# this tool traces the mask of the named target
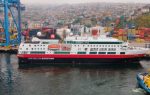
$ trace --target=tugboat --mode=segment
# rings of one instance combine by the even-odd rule
[[[19,47],[18,51],[18,55],[19,63],[28,63],[36,61],[37,62],[45,62],[49,61],[52,62],[65,63],[67,62],[72,63],[76,62],[77,63],[82,62],[79,64],[84,63],[99,63],[97,64],[106,63],[112,63],[119,62],[119,63],[131,61],[139,61],[140,58],[144,57],[146,52],[147,52],[147,49],[138,47],[133,47],[129,46],[128,42],[124,42],[120,40],[104,35],[98,35],[100,34],[95,31],[89,35],[81,35],[83,36],[75,35],[67,35],[62,42],[57,39],[44,39],[32,38],[34,39],[30,42],[22,42]]]
[[[137,81],[138,87],[142,88],[143,89],[148,93],[150,94],[150,74],[146,73],[141,73],[137,74]]]

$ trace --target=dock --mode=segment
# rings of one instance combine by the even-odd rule
[[[0,47],[0,53],[6,53],[17,54],[18,49],[18,45],[17,47]]]

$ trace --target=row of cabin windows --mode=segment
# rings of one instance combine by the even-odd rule
[[[46,46],[44,45],[33,45],[36,46]]]
[[[100,49],[96,48],[91,48],[90,51],[99,51],[97,50],[102,51],[107,51],[107,48],[98,48]],[[108,51],[116,51],[116,48],[108,48]],[[81,48],[78,48],[78,50],[81,50]],[[85,52],[87,49],[88,48],[85,48]]]
[[[31,50],[45,50],[45,48],[31,48]],[[26,50],[29,50],[27,47]]]
[[[107,54],[116,54],[116,52],[107,52]],[[106,54],[106,52],[98,52],[98,54]],[[91,52],[88,54],[97,54],[97,52]]]
[[[108,51],[116,51],[116,48],[108,48]],[[99,51],[107,51],[107,48],[100,48]]]
[[[46,46],[44,45],[34,45],[36,48],[36,46]],[[32,45],[28,45],[30,46],[28,47],[34,46]],[[24,46],[23,44],[22,46]]]
[[[106,54],[106,52],[89,52],[89,54]],[[70,52],[55,52],[55,54],[70,54]],[[86,54],[86,52],[77,52],[77,54]],[[107,54],[116,54],[116,52],[107,52]],[[120,54],[125,54],[125,52],[120,52]]]
[[[56,54],[70,54],[70,52],[53,52]]]
[[[76,47],[82,47],[80,46],[87,47],[121,47],[123,45],[73,45]]]
[[[90,47],[88,46],[93,47],[121,47],[123,45],[81,45],[84,47],[85,46]],[[45,48],[45,45],[34,45],[35,47],[38,46],[44,46]],[[73,45],[76,47],[77,46],[81,46],[79,45]],[[30,44],[29,46],[31,46]],[[24,45],[23,44],[23,46],[24,46]]]
[[[31,50],[45,50],[45,48],[31,48]],[[107,51],[107,48],[99,48],[99,51]],[[116,48],[108,48],[108,51],[116,51]],[[91,48],[90,51],[98,51],[98,48]],[[78,48],[78,50],[81,50],[81,48]],[[22,50],[22,48],[19,49]],[[28,48],[25,49],[28,50]],[[87,48],[84,49],[87,50]]]
[[[45,52],[33,51],[31,52],[29,53],[31,54],[45,54]]]
[[[107,54],[116,54],[116,52],[107,52]],[[98,54],[106,54],[106,52],[98,52]],[[88,54],[97,54],[97,52],[91,52]],[[125,54],[125,52],[120,52],[120,54]]]
[[[77,41],[65,41],[65,43],[70,44],[121,44],[123,42],[85,42],[79,41],[81,42]]]

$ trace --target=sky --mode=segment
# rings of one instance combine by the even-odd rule
[[[71,4],[74,3],[72,4],[77,3],[83,3],[98,2],[107,2],[111,3],[109,2],[119,3],[117,2],[122,3],[150,3],[150,0],[22,0],[20,1],[24,4],[63,4],[67,3]]]

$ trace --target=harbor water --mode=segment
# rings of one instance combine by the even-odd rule
[[[150,61],[143,60],[138,63],[133,63],[137,65],[131,65],[116,66],[112,65],[108,66],[104,66],[80,67],[74,67],[66,66],[62,67],[54,66],[47,66],[25,67],[21,67],[21,69],[18,65],[18,60],[16,55],[12,54],[0,54],[0,95],[145,95],[145,91],[141,89],[136,87],[136,74],[147,71],[150,67]]]

